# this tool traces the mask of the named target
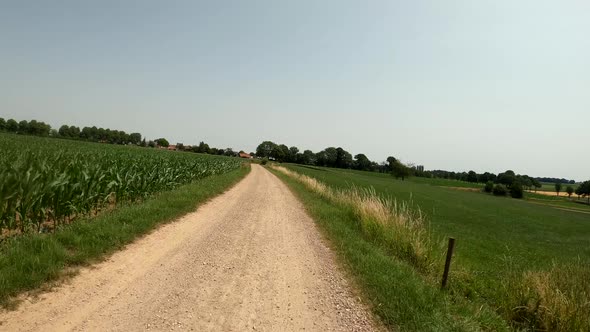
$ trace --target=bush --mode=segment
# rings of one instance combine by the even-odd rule
[[[500,184],[496,184],[493,189],[493,194],[497,196],[506,196],[507,192],[507,191],[506,187]]]
[[[487,193],[492,193],[494,186],[493,182],[492,181],[488,181],[485,185],[484,187],[484,191]]]
[[[266,165],[268,162],[268,160],[269,159],[265,158],[261,161],[261,165]]]
[[[518,182],[514,182],[511,187],[510,190],[510,194],[512,198],[516,198],[518,199],[523,198],[523,190],[521,184]]]

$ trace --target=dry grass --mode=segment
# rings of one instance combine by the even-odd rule
[[[445,186],[444,188],[446,188],[450,189],[463,191],[476,192],[480,192],[483,190],[480,188],[462,187],[449,187]]]
[[[540,191],[535,191],[527,190],[526,192],[542,195],[547,196],[551,196],[558,197],[556,196],[568,198],[568,196],[566,192],[562,191],[558,194],[557,192],[553,191],[544,191],[538,190]],[[574,197],[575,197],[575,195],[571,195]]]
[[[399,202],[394,199],[389,199],[379,196],[373,188],[359,188],[353,186],[347,189],[334,189],[313,178],[290,170],[284,167],[273,165],[272,168],[300,182],[313,192],[333,202],[351,210],[356,215],[364,235],[384,248],[391,254],[409,263],[425,276],[434,277],[434,273],[441,264],[442,256],[435,254],[442,252],[439,241],[434,241],[432,236],[428,230],[427,223],[419,208],[413,206],[411,202]]]
[[[552,269],[548,271],[533,272],[529,271],[524,273],[518,292],[519,304],[515,307],[513,320],[527,327],[542,331],[590,331],[590,268],[580,262],[570,264],[554,265]]]

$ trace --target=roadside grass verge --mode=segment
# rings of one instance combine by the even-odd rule
[[[387,327],[393,330],[414,331],[472,331],[483,330],[506,331],[509,326],[487,305],[475,305],[450,292],[440,291],[438,283],[433,280],[442,258],[431,255],[437,252],[435,241],[426,238],[428,234],[420,216],[409,205],[387,203],[374,197],[374,193],[353,189],[349,191],[336,191],[311,178],[287,172],[282,168],[271,168],[296,194],[330,241],[333,249],[361,289],[365,299],[370,303],[373,311]]]
[[[441,248],[441,242],[431,236],[420,210],[409,203],[388,199],[378,196],[373,188],[362,188],[354,186],[347,189],[334,189],[315,179],[280,166],[272,166],[272,168],[304,184],[308,189],[334,203],[351,210],[359,221],[359,225],[364,235],[384,248],[392,255],[410,264],[425,276],[429,276],[442,265],[441,257],[436,254]]]
[[[220,175],[210,176],[171,191],[159,193],[138,204],[124,205],[93,218],[82,219],[71,224],[59,228],[55,234],[27,234],[8,239],[0,245],[0,305],[8,308],[16,304],[15,296],[25,291],[33,290],[67,275],[68,268],[90,264],[123,247],[137,238],[149,232],[159,225],[172,221],[194,210],[201,204],[213,197],[222,193],[247,175],[251,167],[245,163],[241,168]]]

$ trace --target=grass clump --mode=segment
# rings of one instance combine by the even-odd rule
[[[590,331],[590,267],[579,261],[574,263],[562,264],[555,264],[549,271],[526,271],[521,276],[520,281],[516,286],[513,307],[511,320],[519,327],[544,331]]]
[[[484,192],[488,193],[492,193],[494,187],[494,183],[492,181],[488,181],[485,185],[484,188]]]
[[[522,186],[519,182],[515,182],[511,185],[510,190],[510,196],[513,198],[522,199],[524,194]]]
[[[496,184],[493,189],[493,195],[498,196],[506,196],[508,192],[507,188],[503,185],[500,184]]]

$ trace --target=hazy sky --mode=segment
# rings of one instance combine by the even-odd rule
[[[152,139],[163,136],[174,142],[193,144],[203,140],[214,146],[252,151],[264,139],[317,151],[329,146],[340,146],[354,154],[363,152],[373,160],[382,161],[389,155],[433,169],[490,171],[497,172],[511,169],[522,174],[590,180],[590,1],[495,0],[491,1],[342,1],[144,1],[0,1],[0,117],[41,120],[54,125],[100,126],[132,132],[137,131]]]

